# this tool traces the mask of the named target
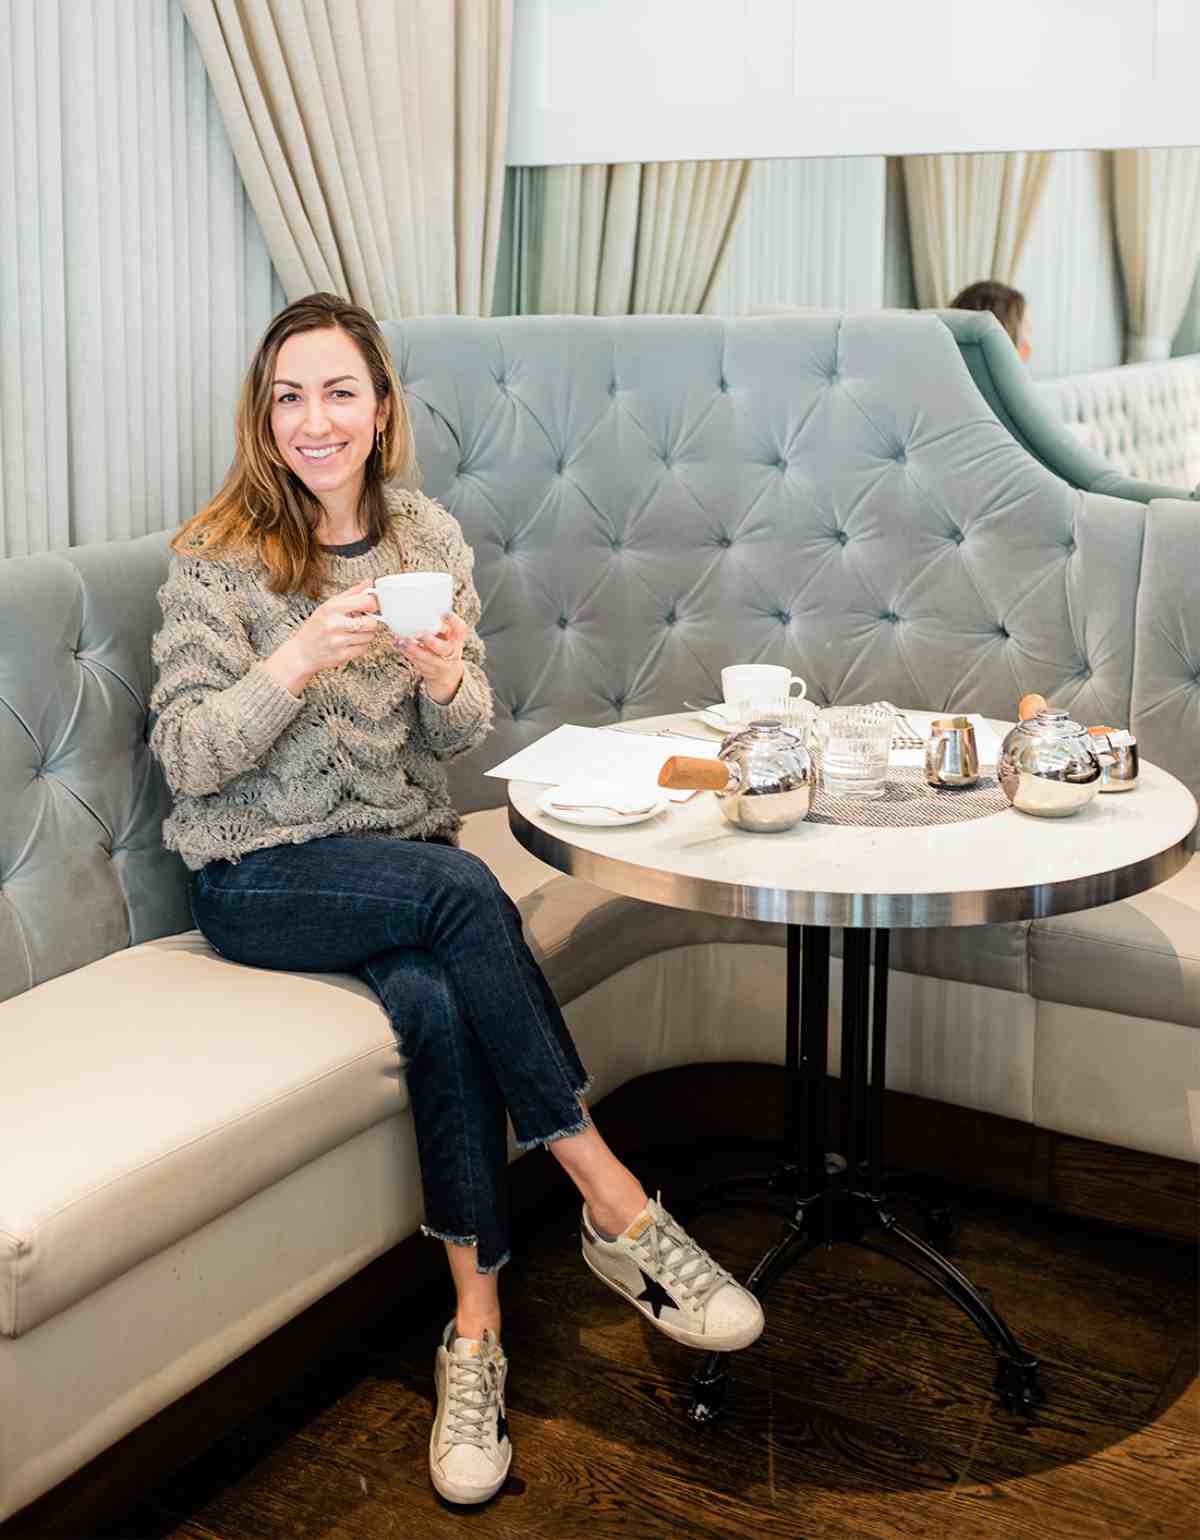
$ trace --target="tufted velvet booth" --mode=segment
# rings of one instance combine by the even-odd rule
[[[386,326],[413,418],[424,487],[457,515],[473,548],[497,712],[496,732],[482,751],[455,769],[457,798],[465,810],[497,805],[504,790],[482,770],[563,721],[594,724],[676,709],[684,699],[717,698],[719,668],[731,659],[785,662],[807,679],[815,701],[883,698],[1007,717],[1021,694],[1036,689],[1090,721],[1133,721],[1156,758],[1194,787],[1200,782],[1200,641],[1186,584],[1200,546],[1181,511],[1079,492],[1045,470],[1012,439],[976,392],[950,332],[935,315],[883,314],[841,317],[417,320]],[[166,572],[167,534],[0,563],[4,647],[0,651],[0,999],[137,942],[190,927],[182,868],[158,841],[169,795],[145,744],[156,589]]]
[[[1188,488],[1200,487],[1200,354],[1160,362],[1130,365],[1042,382],[1038,391],[1079,442],[1126,475]]]
[[[471,846],[503,870],[601,1095],[644,1073],[682,1063],[778,1060],[783,954],[769,928],[637,905],[517,861],[486,767],[560,722],[602,723],[716,696],[718,669],[732,659],[784,661],[805,676],[817,701],[876,698],[1005,716],[1034,688],[1091,721],[1131,722],[1149,758],[1200,784],[1200,635],[1194,594],[1200,531],[1194,503],[1128,501],[1073,488],[1026,451],[981,397],[952,330],[935,314],[841,317],[415,320],[387,328],[413,416],[424,486],[457,514],[474,549],[498,728],[481,753],[453,768]],[[0,562],[0,1041],[0,1403],[24,1414],[0,1420],[1,1520],[417,1228],[421,1190],[397,1044],[377,1000],[359,979],[236,968],[193,931],[181,864],[159,844],[168,794],[147,747],[150,653],[169,535]],[[919,934],[894,948],[888,1084],[1063,1131],[1172,1155],[1187,1151],[1180,1087],[1196,1086],[1200,1013],[1200,882],[1188,872],[1142,900],[1033,925]]]

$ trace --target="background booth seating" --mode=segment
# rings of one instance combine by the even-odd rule
[[[1188,355],[1161,362],[1136,364],[1041,382],[1038,388],[1049,408],[1060,416],[1080,443],[1129,477],[1190,488],[1200,487],[1200,355]]]
[[[935,314],[843,317],[416,320],[387,328],[411,405],[425,489],[456,513],[474,550],[498,726],[485,748],[453,767],[467,845],[487,858],[515,896],[602,1097],[652,1070],[729,1061],[776,1064],[782,1047],[783,935],[771,928],[638,904],[554,874],[514,845],[489,766],[563,721],[600,725],[717,696],[719,667],[731,661],[786,661],[818,702],[877,699],[1009,717],[1020,694],[1037,689],[1087,722],[1130,724],[1145,754],[1195,787],[1200,779],[1200,637],[1193,604],[1200,528],[1193,503],[1131,501],[1075,488],[1027,453],[980,395],[952,330]],[[160,847],[169,794],[147,745],[151,658],[168,534],[0,563],[0,1039],[0,1404],[21,1414],[0,1418],[0,1518],[12,1514],[413,1232],[422,1214],[402,1063],[384,1010],[357,978],[241,968],[213,952],[192,925],[181,862]],[[888,1083],[899,1090],[1129,1149],[1191,1159],[1187,1088],[1200,1085],[1200,871],[1193,866],[1144,898],[1041,923],[896,936]]]
[[[1077,488],[1147,503],[1156,498],[1188,499],[1199,496],[1200,358],[1186,357],[1159,364],[1135,365],[1043,382],[1034,381],[1002,326],[991,313],[947,310],[936,312],[952,332],[979,391],[1014,437],[1048,468]]]

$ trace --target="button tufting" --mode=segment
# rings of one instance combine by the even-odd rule
[[[1077,548],[1076,542],[1073,537],[1069,537],[1064,543],[1064,548],[1068,554],[1073,554]]]
[[[906,463],[907,455],[904,447],[899,447],[896,451],[894,457],[896,463],[902,464]]]
[[[502,551],[506,554],[510,554],[513,548],[514,543],[511,537],[506,537],[502,543]]]
[[[840,379],[840,371],[836,364],[831,366],[827,375],[828,383],[832,385],[838,383]]]
[[[728,393],[730,387],[727,379],[722,376],[719,381],[719,390],[723,393]]]
[[[625,703],[625,696],[618,696],[613,698],[612,704],[616,710],[620,711],[623,710]]]
[[[837,529],[835,537],[836,541],[842,546],[847,545],[849,538],[848,533],[843,529]]]
[[[775,611],[775,618],[782,624],[786,626],[790,624],[792,619],[791,612],[783,609]]]
[[[731,547],[733,543],[732,539],[726,534],[719,537],[717,542],[720,547],[727,549]]]
[[[1008,639],[1010,637],[1010,633],[1005,625],[1001,623],[997,628],[997,635],[1004,639]]]
[[[951,538],[955,544],[961,546],[965,540],[965,536],[962,530],[956,529],[951,537]]]
[[[675,625],[677,618],[676,610],[672,609],[666,613],[664,618],[667,625]]]
[[[558,628],[565,629],[568,627],[569,623],[568,617],[564,614],[560,614],[557,621]]]
[[[894,611],[890,610],[882,615],[882,619],[892,624],[898,623],[900,618]]]
[[[565,461],[561,456],[556,463],[556,468],[557,474],[562,475],[564,470]]]
[[[608,389],[608,394],[614,398],[618,391],[618,385],[615,378],[610,381]]]
[[[502,376],[498,377],[496,382],[499,390],[503,392],[507,392],[508,384],[506,376]]]
[[[623,541],[618,538],[614,538],[611,542],[611,549],[616,552],[620,552],[623,548]]]
[[[774,462],[774,468],[782,472],[787,470],[787,461],[781,457]]]

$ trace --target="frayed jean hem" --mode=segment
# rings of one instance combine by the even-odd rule
[[[541,1146],[545,1146],[565,1138],[576,1136],[594,1125],[590,1116],[585,1110],[581,1119],[548,1135],[539,1136],[526,1140],[516,1139],[517,1148],[523,1153]],[[593,1079],[589,1076],[581,1087],[575,1090],[573,1094],[578,1102],[582,1103],[592,1089]]]
[[[525,1141],[517,1141],[518,1150],[525,1152],[541,1146],[547,1146],[555,1142],[580,1134],[593,1126],[591,1116],[585,1113],[579,1121],[547,1135],[538,1137]]]
[[[446,1243],[466,1247],[475,1247],[478,1252],[478,1240],[476,1236],[457,1235],[435,1230],[422,1223],[419,1228],[423,1235]],[[485,1266],[479,1265],[478,1260],[476,1270],[478,1274],[485,1275],[496,1274],[511,1258],[511,1252],[506,1250],[496,1263]]]

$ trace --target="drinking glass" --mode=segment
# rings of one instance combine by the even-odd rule
[[[833,796],[878,797],[883,795],[886,784],[895,713],[880,704],[832,707],[821,710],[815,720],[814,731],[820,751],[822,784],[827,794]]]

